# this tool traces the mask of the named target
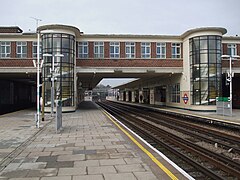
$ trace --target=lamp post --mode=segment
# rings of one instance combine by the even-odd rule
[[[35,20],[36,21],[36,25],[37,39],[37,114],[36,125],[38,129],[40,126],[40,119],[39,121],[40,117],[40,33],[38,29],[38,22],[43,20],[33,17],[29,17]]]
[[[232,115],[232,78],[234,75],[232,71],[232,60],[234,60],[236,58],[240,58],[240,56],[236,55],[223,55],[220,57],[225,58],[229,58],[229,71],[227,80],[229,83],[229,88],[230,92],[229,90],[230,95],[229,93],[230,103],[230,115]]]
[[[51,116],[53,116],[54,112],[54,95],[55,97],[54,93],[55,95],[54,90],[54,82],[55,76],[54,78],[55,66],[55,62],[54,57],[64,57],[64,55],[62,54],[54,54],[56,55],[48,54],[43,54],[43,57],[52,57],[52,68],[50,69],[51,73]]]

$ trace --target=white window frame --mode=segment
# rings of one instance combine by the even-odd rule
[[[233,56],[237,55],[237,45],[235,44],[227,44],[227,54],[231,56]]]
[[[18,41],[16,44],[16,52],[17,58],[27,58],[27,42],[25,41]]]
[[[110,58],[119,58],[120,56],[120,43],[118,42],[110,42]]]
[[[181,43],[173,43],[171,44],[172,50],[172,57],[173,59],[177,59],[181,58]]]
[[[33,41],[35,42],[32,42],[32,56],[33,58],[37,58],[37,41]],[[42,44],[40,41],[39,47],[40,53],[39,51],[40,54],[40,58],[42,54]]]
[[[156,57],[161,59],[165,59],[166,57],[166,43],[156,43]]]
[[[169,86],[170,87],[169,91],[170,89],[169,93],[170,91],[170,102],[175,103],[180,103],[180,83],[176,83],[178,84],[174,84]]]
[[[94,58],[104,58],[104,42],[94,42]]]
[[[0,58],[10,58],[11,50],[11,42],[6,41],[2,41],[1,43],[0,41]]]
[[[88,42],[86,41],[82,41],[84,42],[78,42],[78,57],[82,59],[84,58],[88,58]]]
[[[125,45],[125,54],[126,58],[135,58],[135,42],[126,42]]]
[[[141,45],[141,58],[151,58],[151,43],[149,42],[142,42]]]

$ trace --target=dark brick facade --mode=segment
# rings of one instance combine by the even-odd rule
[[[126,57],[125,52],[125,42],[120,42],[120,58],[125,58]]]
[[[171,58],[172,56],[172,54],[171,43],[166,43],[166,58]]]
[[[32,59],[2,59],[4,60],[0,60],[0,67],[33,67],[33,63]]]
[[[103,59],[105,60],[93,59],[83,60],[77,59],[77,63],[76,61],[77,66],[86,67],[182,67],[183,65],[183,61],[180,59],[176,60],[168,59],[164,60],[142,59],[117,59],[119,60]]]
[[[89,42],[88,45],[88,49],[89,51],[88,50],[89,54],[89,58],[94,58],[94,42]]]
[[[156,42],[151,42],[151,58],[156,58]]]
[[[109,42],[104,42],[104,58],[109,58],[110,56],[110,49]]]
[[[16,27],[0,27],[0,33],[22,33],[23,32],[19,27],[15,26]]]
[[[32,58],[33,53],[32,52],[32,42],[28,41],[27,44],[27,58]]]

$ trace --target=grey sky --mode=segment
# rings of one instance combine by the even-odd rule
[[[64,24],[76,26],[82,31],[87,34],[91,33],[112,34],[116,33],[119,34],[166,34],[179,35],[192,28],[207,26],[218,26],[226,28],[228,31],[227,35],[240,35],[240,0],[155,0],[76,0],[8,0],[1,2],[1,6],[0,26],[18,26],[26,32],[30,29],[35,30],[36,26],[36,22],[29,17],[34,17],[42,19],[39,25],[50,24]]]

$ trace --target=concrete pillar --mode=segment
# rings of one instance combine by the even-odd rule
[[[120,96],[119,100],[122,101],[123,101],[123,92],[124,91],[120,92]]]
[[[135,92],[134,91],[130,92],[132,93],[132,97],[131,102],[135,102]]]
[[[143,95],[143,91],[141,89],[139,92],[139,103],[143,103],[144,96]]]
[[[129,102],[129,91],[126,91],[126,102]]]
[[[150,104],[155,104],[154,93],[154,89],[150,89]]]

